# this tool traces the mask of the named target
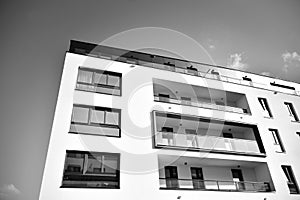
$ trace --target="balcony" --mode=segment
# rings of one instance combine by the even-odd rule
[[[177,190],[206,190],[215,191],[238,192],[268,192],[275,191],[268,167],[266,163],[244,161],[224,160],[203,158],[185,157],[179,157],[167,155],[158,155],[159,169],[159,181],[160,189]]]
[[[160,148],[178,149],[202,151],[209,151],[217,153],[224,153],[239,154],[261,156],[265,156],[265,151],[262,144],[257,127],[255,125],[243,124],[239,123],[214,120],[192,116],[188,116],[177,114],[166,113],[155,111],[153,113],[154,131],[155,129],[154,135],[155,147]]]
[[[201,108],[204,108],[228,112],[232,112],[242,114],[251,114],[249,106],[245,95],[243,94],[232,92],[198,86],[195,86],[176,82],[157,79],[153,79],[154,99],[155,101],[160,102],[176,104]]]

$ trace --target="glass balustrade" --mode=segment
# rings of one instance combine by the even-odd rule
[[[212,136],[204,136],[188,134],[181,133],[165,132],[156,132],[155,137],[156,146],[160,146],[179,147],[188,148],[203,149],[212,150],[231,151],[245,153],[260,153],[260,151],[257,142],[254,140],[250,140],[234,138],[228,138]]]
[[[216,180],[208,180],[186,179],[176,179],[164,178],[160,178],[159,180],[160,184],[160,188],[167,189],[178,189],[199,190],[209,190],[230,191],[242,191],[263,192],[267,192],[271,191],[270,186],[268,182],[262,182],[238,181]]]

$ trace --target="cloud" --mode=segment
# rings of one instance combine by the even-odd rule
[[[248,64],[247,64],[243,62],[242,61],[242,53],[234,53],[236,54],[231,54],[229,58],[227,63],[227,67],[240,70],[246,70],[248,68]]]
[[[209,46],[210,49],[215,49],[216,48],[215,45],[211,44]]]
[[[282,57],[285,63],[286,62],[300,61],[300,56],[297,52],[289,53],[291,52],[286,52],[282,54]]]
[[[18,195],[21,193],[19,189],[18,189],[12,184],[7,184],[3,185],[0,189],[0,195],[1,199],[8,198]]]
[[[207,43],[210,50],[215,50],[216,49],[215,42],[213,39],[208,39]]]
[[[287,72],[289,67],[292,66],[300,66],[300,55],[296,52],[295,51],[291,53],[291,52],[286,51],[286,52],[281,55],[282,59],[283,59],[284,65],[283,71]]]

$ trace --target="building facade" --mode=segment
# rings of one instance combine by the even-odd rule
[[[40,194],[40,200],[55,199],[160,199],[168,200],[181,199],[221,199],[225,200],[240,199],[250,200],[255,199],[281,200],[286,199],[300,199],[298,183],[300,179],[300,163],[298,155],[300,139],[300,84],[274,78],[217,66],[103,46],[77,41],[71,41],[70,47],[65,57],[64,66],[50,139]]]

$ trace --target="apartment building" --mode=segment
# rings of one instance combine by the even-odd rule
[[[220,199],[227,200],[238,199],[251,200],[255,199],[268,200],[299,199],[300,163],[298,154],[300,141],[300,84],[242,71],[211,65],[145,53],[104,46],[77,41],[71,41],[69,49],[66,54],[42,183],[39,200],[66,199],[78,200],[85,199],[161,199],[167,200],[184,199],[194,200],[203,199]]]

